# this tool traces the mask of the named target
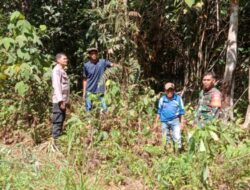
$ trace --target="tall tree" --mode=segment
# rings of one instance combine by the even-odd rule
[[[238,25],[239,5],[239,1],[237,0],[231,0],[230,4],[231,6],[230,20],[228,36],[227,52],[226,57],[226,63],[223,81],[222,87],[222,91],[223,99],[222,106],[224,109],[224,117],[227,118],[232,117],[232,111],[230,108],[232,107],[233,103],[234,82],[234,74],[236,66],[237,60],[237,43]]]
[[[247,112],[245,117],[245,121],[242,127],[244,128],[248,128],[250,124],[250,66],[249,68],[249,74],[248,89],[248,105]],[[250,61],[250,59],[247,60]]]

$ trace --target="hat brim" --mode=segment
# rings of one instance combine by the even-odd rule
[[[98,52],[98,49],[96,48],[90,48],[86,51],[89,53],[94,52]]]
[[[173,87],[167,87],[169,88],[165,88],[165,90],[169,90],[170,89],[175,90],[175,88]]]

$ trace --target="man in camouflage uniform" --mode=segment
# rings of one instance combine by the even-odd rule
[[[214,73],[211,72],[205,73],[202,81],[203,87],[203,88],[199,95],[199,100],[198,107],[196,113],[196,123],[197,123],[199,127],[204,127],[205,124],[209,122],[218,117],[220,111],[221,103],[221,93],[218,89],[214,87],[215,83],[215,77]]]

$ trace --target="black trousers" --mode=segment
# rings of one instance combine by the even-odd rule
[[[59,137],[62,133],[63,123],[65,119],[66,111],[67,110],[62,110],[59,105],[58,103],[53,103],[53,114],[52,121],[53,125],[52,130],[52,135],[54,139],[55,137],[55,139]]]

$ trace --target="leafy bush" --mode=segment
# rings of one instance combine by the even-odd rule
[[[0,48],[0,88],[2,92],[0,96],[0,109],[1,113],[0,118],[0,125],[3,126],[36,126],[48,118],[49,96],[48,96],[51,90],[49,85],[51,68],[51,60],[49,55],[44,54],[41,50],[42,44],[40,40],[40,36],[43,35],[46,30],[46,25],[41,25],[39,29],[36,28],[29,23],[20,12],[13,12],[10,17],[10,22],[8,26],[8,32],[1,37]]]

